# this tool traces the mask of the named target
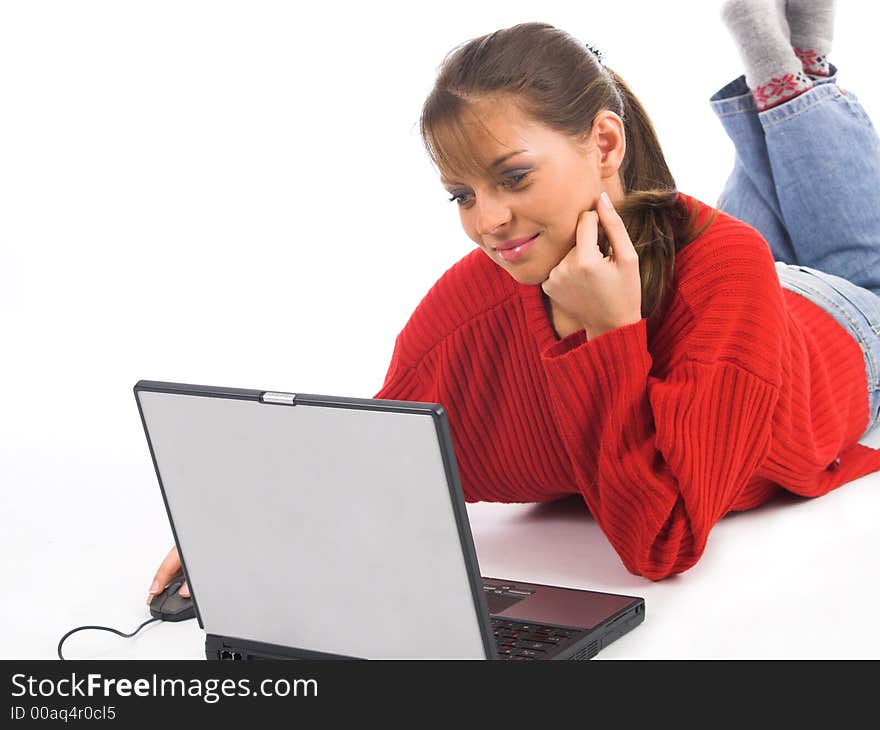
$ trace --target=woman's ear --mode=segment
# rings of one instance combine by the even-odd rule
[[[597,150],[602,178],[617,174],[625,156],[626,146],[625,130],[622,119],[615,113],[609,110],[602,110],[594,119],[591,136]]]

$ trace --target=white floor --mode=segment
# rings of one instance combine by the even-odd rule
[[[880,597],[880,582],[876,569],[880,531],[880,474],[873,474],[813,501],[787,498],[761,508],[724,519],[713,532],[702,562],[681,576],[656,583],[628,574],[602,533],[576,499],[544,505],[475,504],[468,507],[481,573],[486,576],[641,595],[646,599],[646,620],[641,626],[603,651],[599,658],[880,658],[880,633],[874,625],[872,607]],[[2,491],[4,600],[0,604],[0,657],[5,658],[55,658],[58,639],[69,629],[86,624],[107,625],[128,633],[150,616],[143,601],[156,565],[172,542],[158,488],[142,442],[108,448],[82,443],[75,433],[53,441],[6,438],[0,457],[0,473],[12,481]],[[74,658],[203,658],[204,635],[195,621],[150,624],[134,639],[123,639],[106,632],[79,632],[66,641],[64,655]]]

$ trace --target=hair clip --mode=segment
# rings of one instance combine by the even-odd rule
[[[599,64],[604,66],[603,58],[603,54],[599,49],[588,43],[584,44],[588,50],[595,56]]]

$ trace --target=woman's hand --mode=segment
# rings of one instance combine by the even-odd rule
[[[182,568],[177,548],[175,545],[163,560],[155,576],[152,584],[149,590],[147,604],[149,605],[155,595],[159,593],[181,572]],[[178,591],[179,595],[186,598],[190,597],[190,593],[185,580]]]
[[[602,193],[597,211],[583,211],[578,218],[576,233],[576,245],[552,271],[542,286],[543,290],[559,307],[582,325],[589,340],[620,327],[638,322],[641,318],[641,285],[638,256],[621,218],[613,208],[606,194]],[[609,256],[603,256],[598,244],[598,228],[601,224],[609,241]]]

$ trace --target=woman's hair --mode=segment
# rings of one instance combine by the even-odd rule
[[[419,126],[426,149],[435,165],[444,173],[470,173],[479,176],[489,168],[488,161],[477,158],[462,121],[466,114],[476,118],[475,106],[482,102],[511,101],[523,112],[554,130],[580,140],[589,135],[595,117],[601,110],[611,110],[623,119],[626,138],[626,152],[619,170],[625,197],[615,206],[626,226],[638,254],[642,288],[642,315],[647,318],[659,313],[672,280],[676,252],[699,235],[713,222],[715,215],[696,232],[697,206],[688,213],[678,202],[677,187],[667,165],[652,124],[637,98],[615,72],[602,64],[594,51],[563,31],[545,23],[523,23],[476,38],[453,49],[444,60],[434,86],[424,103]],[[599,244],[603,254],[607,254],[607,242],[601,233]]]

